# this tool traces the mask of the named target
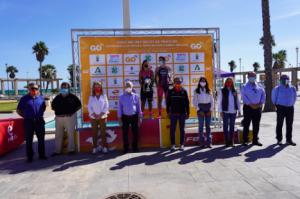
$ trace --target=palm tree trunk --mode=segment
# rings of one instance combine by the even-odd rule
[[[272,39],[270,27],[270,21],[269,4],[269,0],[262,0],[262,7],[263,27],[263,41],[264,57],[265,77],[266,97],[266,101],[264,109],[264,112],[269,112],[274,110],[274,105],[272,104],[271,97],[272,90],[273,86],[272,63],[272,44],[271,46]]]
[[[40,68],[39,72],[39,76],[40,90],[41,95],[42,93],[42,79],[41,81],[42,77],[42,62],[39,62],[40,64],[39,70]]]

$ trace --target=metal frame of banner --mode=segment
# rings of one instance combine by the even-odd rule
[[[216,78],[214,78],[214,88],[213,90],[215,98],[215,93],[218,89],[219,81],[221,79],[220,72],[220,58],[221,60],[220,51],[220,28],[153,28],[149,29],[71,29],[71,39],[72,53],[73,75],[74,92],[81,100],[81,86],[79,82],[77,89],[77,79],[81,80],[81,68],[76,66],[80,66],[79,38],[79,37],[84,36],[112,36],[110,37],[119,36],[165,36],[172,35],[172,36],[179,35],[207,35],[209,34],[213,36],[214,45],[213,48],[213,73],[215,73],[215,68],[217,69],[216,74],[217,72]],[[82,128],[82,109],[80,114],[78,112],[77,119],[78,117],[76,126]],[[218,118],[218,122],[215,122],[215,126],[221,124],[219,118],[216,113],[217,113],[216,109],[217,107],[215,102],[214,118]],[[216,97],[214,101],[216,102]]]

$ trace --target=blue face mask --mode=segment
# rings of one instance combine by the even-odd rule
[[[250,83],[255,83],[256,81],[256,77],[250,77],[248,78]]]
[[[67,95],[69,93],[69,89],[63,88],[61,90],[60,88],[60,93],[63,95]]]

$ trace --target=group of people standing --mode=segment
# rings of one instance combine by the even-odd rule
[[[155,83],[157,87],[158,103],[158,118],[161,118],[163,95],[166,99],[166,110],[167,114],[170,119],[170,129],[171,151],[176,151],[175,140],[175,134],[177,123],[179,123],[180,135],[180,145],[179,150],[184,150],[185,134],[185,120],[189,118],[190,114],[190,102],[187,91],[182,86],[182,79],[178,77],[172,78],[171,70],[166,64],[165,57],[159,57],[160,66],[153,72],[146,59],[143,63],[140,71],[139,78],[141,89],[140,96],[135,92],[132,82],[129,81],[125,83],[125,91],[119,98],[118,112],[117,116],[123,132],[123,152],[127,153],[130,148],[128,136],[130,126],[131,127],[132,137],[131,147],[133,152],[139,152],[138,142],[139,134],[139,128],[144,116],[146,102],[148,102],[149,116],[153,117],[152,107],[153,97],[153,87]],[[28,94],[22,97],[18,105],[17,110],[18,114],[24,118],[24,123],[27,157],[28,162],[32,162],[34,154],[32,147],[34,131],[38,139],[38,150],[40,159],[46,159],[44,138],[45,136],[45,123],[43,116],[46,106],[44,98],[39,92],[38,84],[30,83],[28,86]],[[51,106],[55,113],[55,123],[56,127],[55,138],[55,151],[52,155],[54,156],[62,154],[62,148],[64,133],[66,131],[68,135],[68,154],[75,154],[74,134],[76,123],[76,113],[82,106],[78,97],[70,92],[70,84],[65,82],[61,84],[60,93],[53,100]],[[241,88],[241,96],[243,103],[243,146],[248,146],[249,128],[251,121],[253,126],[253,145],[262,146],[258,136],[263,104],[265,103],[265,92],[263,88],[256,80],[256,75],[253,71],[248,74],[248,82]],[[109,103],[101,82],[94,82],[92,86],[92,93],[89,98],[87,106],[91,123],[93,135],[93,145],[92,154],[99,152],[107,153],[109,150],[106,135],[106,128],[107,118],[109,114]],[[280,78],[280,84],[272,90],[272,101],[276,105],[277,113],[277,118],[276,137],[278,145],[282,145],[282,128],[284,119],[286,119],[287,132],[286,135],[286,143],[295,146],[296,144],[292,139],[292,131],[294,111],[294,106],[297,96],[295,87],[289,85],[289,76],[283,75]],[[212,148],[211,130],[210,127],[213,113],[215,106],[214,100],[216,96],[212,94],[209,83],[205,77],[200,77],[197,87],[194,92],[192,102],[197,111],[199,134],[199,143],[201,148]],[[223,119],[223,128],[226,147],[234,147],[234,141],[235,121],[237,116],[241,114],[241,100],[234,86],[234,80],[231,78],[227,78],[222,89],[217,93],[217,109]],[[101,145],[99,142],[98,135],[99,129],[101,133]]]

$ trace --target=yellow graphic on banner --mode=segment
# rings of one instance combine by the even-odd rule
[[[188,92],[190,101],[192,101],[193,92],[198,83],[199,77],[204,76],[207,78],[211,88],[213,88],[213,35],[196,35],[166,36],[132,36],[100,37],[83,36],[79,37],[80,57],[82,94],[83,108],[83,117],[84,121],[88,121],[88,114],[87,107],[88,99],[91,94],[91,86],[94,81],[102,81],[104,89],[109,99],[111,113],[109,119],[116,120],[117,118],[118,96],[124,92],[124,82],[128,80],[133,81],[135,90],[139,95],[140,89],[138,74],[143,60],[148,60],[152,69],[159,68],[158,57],[163,55],[166,59],[166,65],[171,68],[173,77],[178,76],[182,78],[184,87]],[[156,101],[153,105],[154,116],[157,114],[157,103]],[[195,108],[191,106],[191,117],[195,117],[196,113]],[[154,100],[157,101],[157,92],[154,86]],[[163,116],[167,115],[165,114],[163,110]],[[165,108],[165,103],[162,107]]]

